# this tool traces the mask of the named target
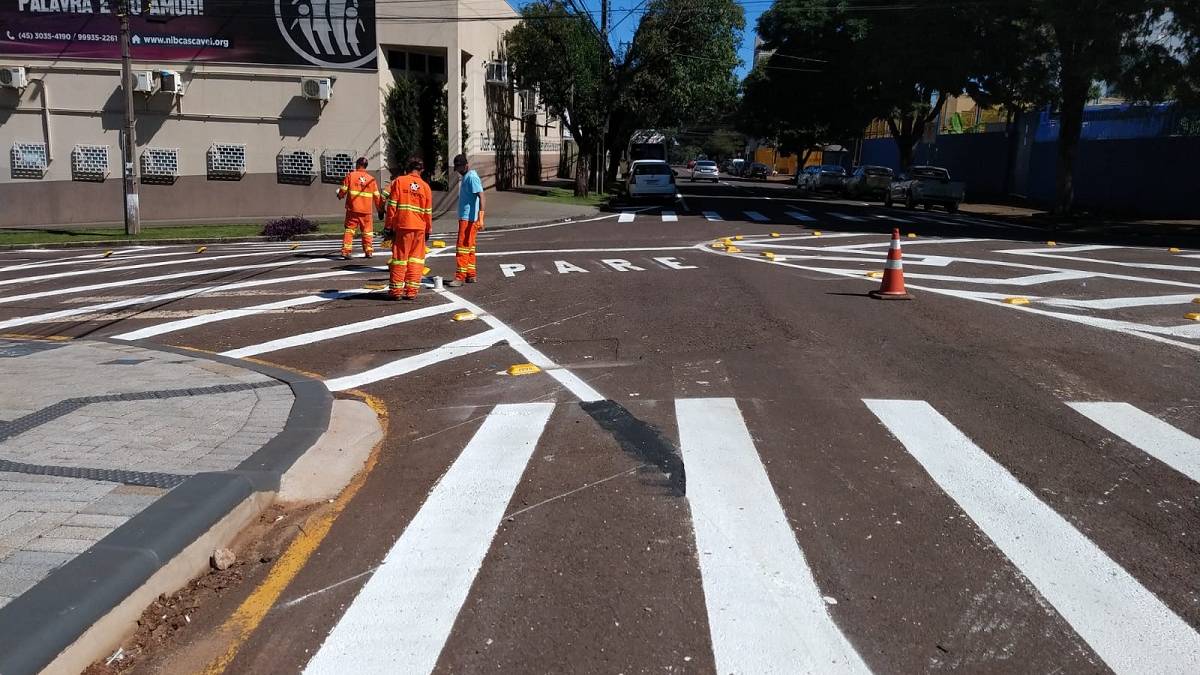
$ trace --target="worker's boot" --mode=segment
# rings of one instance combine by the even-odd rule
[[[449,282],[445,284],[446,287],[455,288],[460,287],[464,285],[464,281],[457,279]]]

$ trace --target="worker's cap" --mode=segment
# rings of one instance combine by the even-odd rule
[[[359,157],[354,164],[358,168],[365,168],[368,166],[368,162],[367,158],[363,157]]]
[[[453,161],[453,165],[456,167],[466,166],[468,163],[467,159],[464,154],[459,154],[454,157]]]
[[[424,165],[423,161],[420,157],[414,156],[409,158],[407,162],[407,167],[409,171],[421,171],[424,169]]]

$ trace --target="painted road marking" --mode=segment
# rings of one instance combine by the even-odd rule
[[[308,674],[377,673],[427,673],[432,672],[495,535],[498,526],[554,408],[554,403],[497,405],[432,492],[305,669]]]
[[[623,223],[633,222],[635,220],[636,214],[631,212],[621,212],[618,218],[618,222]]]
[[[449,312],[461,307],[452,303],[447,303],[413,310],[330,328],[274,340],[224,352],[219,355],[234,358],[241,358],[305,345],[430,317]]]
[[[850,215],[842,213],[834,212],[829,212],[829,214],[840,219],[855,222],[861,222],[867,220],[864,218]]]
[[[1081,300],[1066,298],[1047,298],[1042,300],[1043,304],[1057,306],[1087,308],[1092,309],[1116,309],[1134,307],[1187,304],[1192,304],[1197,293],[1183,294],[1096,299],[1090,300]]]
[[[687,472],[687,497],[691,510],[716,667],[718,673],[783,673],[870,672],[854,649],[829,616],[825,602],[769,480],[734,398],[677,399],[676,410],[681,449]]]
[[[342,299],[370,292],[366,289],[355,289],[344,291],[334,291],[236,309],[215,312],[177,321],[169,322],[114,336],[114,339],[125,340],[137,340],[217,322],[251,316],[271,311]]]
[[[261,264],[232,266],[189,271],[142,278],[127,279],[119,281],[94,284],[83,286],[69,286],[57,289],[4,297],[0,298],[0,303],[9,303],[38,298],[79,293],[94,290],[144,284],[154,282],[229,272],[284,267],[302,264],[314,264],[314,260],[293,260]]]
[[[744,214],[747,218],[757,222],[765,222],[769,220],[768,218],[761,213],[756,211],[745,211]]]
[[[1200,661],[1200,635],[1074,527],[1037,497],[926,402],[899,400],[865,400],[867,406],[925,469],[936,484],[952,498],[1112,670],[1118,673],[1190,673]]]
[[[1127,403],[1119,402],[1067,402],[1068,406],[1132,445],[1200,484],[1200,440]]]
[[[643,267],[636,264],[627,259],[613,259],[609,258],[596,261],[587,261],[602,272],[610,269],[620,272],[630,271],[643,272],[651,269],[658,270],[660,267]],[[553,260],[553,272],[558,275],[585,274],[594,271],[566,260]],[[653,257],[649,259],[663,268],[670,270],[677,270],[698,269],[698,266],[688,265],[681,257]],[[502,276],[506,278],[513,278],[530,269],[524,263],[505,263],[498,266]],[[533,269],[537,270],[541,266],[535,264]],[[544,274],[549,274],[551,270],[544,270]]]
[[[325,385],[331,391],[343,391],[408,373],[447,360],[485,350],[504,340],[504,335],[496,329],[490,329],[481,333],[457,340],[416,355],[399,359],[375,368],[359,373],[326,380]],[[441,309],[449,305],[442,305],[437,308]]]
[[[704,211],[703,214],[706,220],[716,222],[723,222],[723,219],[718,212],[712,211]]]
[[[788,211],[786,215],[796,220],[803,222],[815,222],[816,219],[803,213],[796,211]]]
[[[678,220],[677,214],[673,211],[668,211],[664,210],[661,214],[662,222],[677,222]]]
[[[115,301],[5,320],[0,322],[0,329],[31,324],[58,321],[62,319],[109,310],[189,297],[215,292],[271,285],[290,282],[357,274],[353,271],[338,270],[322,272],[285,277],[238,282],[213,286],[194,287],[172,292],[123,299]]]

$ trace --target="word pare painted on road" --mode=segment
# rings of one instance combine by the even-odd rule
[[[532,270],[545,274],[570,274],[589,273],[594,271],[607,272],[641,272],[657,270],[681,270],[698,269],[698,266],[690,265],[680,257],[658,257],[647,259],[652,262],[641,260],[635,263],[627,259],[614,258],[588,261],[581,266],[565,260],[554,260],[551,267],[540,264],[534,265]],[[524,263],[502,263],[498,266],[504,278],[512,278],[523,272],[532,271]]]

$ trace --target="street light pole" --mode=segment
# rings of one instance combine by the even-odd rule
[[[119,5],[120,39],[122,62],[122,87],[124,95],[123,156],[123,184],[125,233],[130,236],[141,232],[139,198],[136,167],[136,147],[132,64],[130,44],[130,17],[132,3],[136,0],[121,0]]]

